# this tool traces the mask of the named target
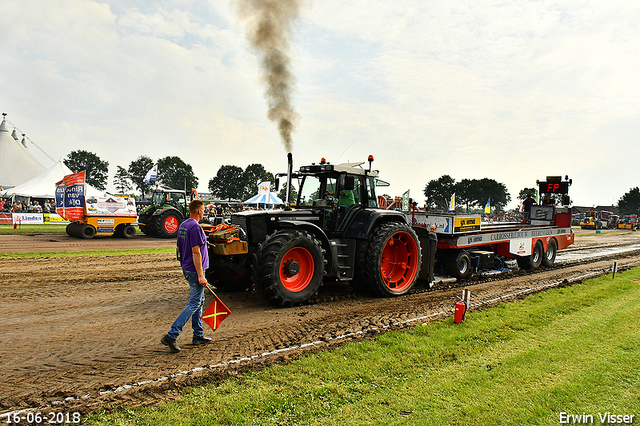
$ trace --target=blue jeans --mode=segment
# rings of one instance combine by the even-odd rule
[[[166,334],[173,339],[177,339],[177,338],[183,327],[191,316],[194,337],[203,337],[204,334],[202,324],[201,316],[205,298],[204,293],[204,287],[198,281],[197,273],[183,270],[183,274],[189,283],[190,287],[190,297],[189,302],[172,325],[170,331]]]

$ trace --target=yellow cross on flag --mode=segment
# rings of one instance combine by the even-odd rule
[[[218,296],[214,294],[215,298],[205,312],[202,314],[201,319],[212,328],[214,332],[220,325],[220,324],[225,318],[231,314],[231,312],[218,297]]]

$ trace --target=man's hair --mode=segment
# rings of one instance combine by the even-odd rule
[[[190,214],[193,214],[198,212],[198,210],[204,206],[204,202],[201,200],[195,199],[189,204],[189,208]]]

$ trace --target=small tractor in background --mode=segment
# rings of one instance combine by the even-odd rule
[[[143,233],[150,236],[155,236],[163,238],[176,238],[180,223],[189,217],[188,205],[191,197],[187,197],[185,191],[173,189],[165,187],[157,186],[151,195],[150,204],[143,209],[139,215],[138,220],[138,226]]]
[[[603,220],[598,211],[594,210],[588,210],[585,212],[585,216],[581,221],[580,225],[582,229],[601,229],[607,227],[607,220],[605,219]]]
[[[619,229],[628,229],[633,230],[638,228],[638,219],[637,215],[633,214],[629,215],[624,215],[622,219],[618,222],[617,227]]]

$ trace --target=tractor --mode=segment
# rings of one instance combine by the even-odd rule
[[[276,175],[276,188],[281,177],[287,176],[287,194],[284,210],[244,211],[232,214],[229,226],[223,224],[211,229],[208,236],[210,265],[205,274],[209,282],[221,290],[240,291],[253,288],[272,304],[278,306],[294,306],[306,303],[315,296],[323,283],[333,281],[349,282],[358,292],[372,293],[384,297],[400,296],[409,292],[419,276],[431,283],[435,250],[435,236],[410,226],[406,216],[402,212],[379,209],[375,186],[389,185],[378,179],[378,171],[370,169],[374,157],[369,155],[369,168],[362,168],[363,162],[332,165],[323,158],[318,164],[305,165],[294,173],[292,155],[288,154],[288,173]],[[290,201],[291,185],[295,179],[299,185],[297,199]]]
[[[152,193],[150,204],[143,209],[138,218],[138,226],[143,233],[150,236],[156,236],[164,238],[176,238],[178,229],[182,221],[189,217],[188,202],[185,191],[158,186]]]

